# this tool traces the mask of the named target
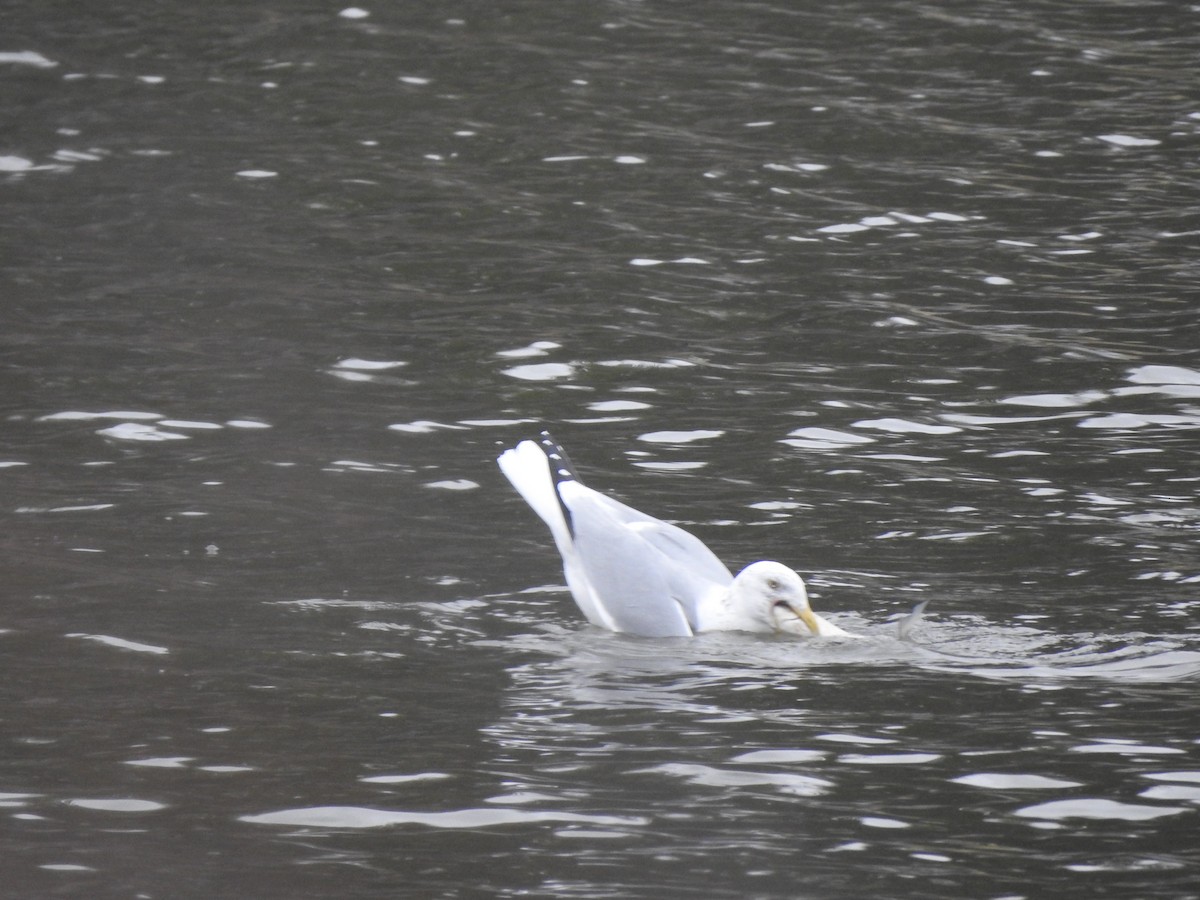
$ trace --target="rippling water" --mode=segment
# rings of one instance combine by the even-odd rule
[[[1196,159],[1200,103],[1188,81],[1200,48],[1196,8],[1158,2],[862,3],[835,6],[658,2],[322,9],[238,4],[12,8],[0,44],[4,416],[0,469],[7,600],[0,618],[4,695],[5,884],[14,897],[1040,897],[1196,897],[1200,648],[1196,429],[1200,427]],[[550,539],[493,466],[497,449],[550,424],[593,486],[695,531],[734,569],[759,557],[781,558],[806,575],[816,608],[864,640],[806,643],[733,633],[650,641],[588,628],[566,594]],[[902,639],[896,623],[923,600],[927,616]]]

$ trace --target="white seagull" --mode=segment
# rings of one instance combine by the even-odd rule
[[[563,448],[545,431],[538,442],[527,440],[499,455],[497,462],[506,477],[550,530],[563,561],[568,588],[589,622],[614,631],[646,636],[689,636],[706,631],[782,632],[804,636],[853,636],[811,611],[804,581],[795,571],[776,561],[759,561],[747,566],[736,577],[698,538],[676,526],[654,518],[583,485]]]

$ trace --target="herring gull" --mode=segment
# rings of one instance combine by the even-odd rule
[[[505,476],[550,530],[561,556],[570,593],[589,622],[613,631],[645,636],[688,636],[707,631],[781,632],[803,636],[852,636],[812,611],[803,579],[789,567],[774,561],[754,561],[736,576],[696,537],[679,527],[647,515],[583,485],[563,448],[545,431],[537,442],[526,440],[501,454],[497,461]]]

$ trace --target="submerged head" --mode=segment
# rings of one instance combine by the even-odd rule
[[[734,580],[733,593],[745,614],[752,617],[763,631],[779,631],[803,635],[821,635],[822,629],[810,607],[805,583],[797,573],[783,564],[772,561],[758,561],[744,568]]]

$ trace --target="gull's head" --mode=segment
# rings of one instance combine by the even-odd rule
[[[797,573],[781,563],[770,561],[758,561],[744,568],[734,580],[733,593],[745,614],[753,617],[762,630],[784,632],[803,635],[821,635],[821,627],[810,607],[805,583]]]

